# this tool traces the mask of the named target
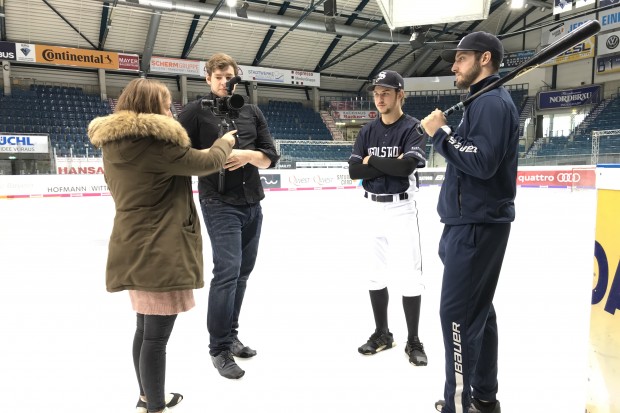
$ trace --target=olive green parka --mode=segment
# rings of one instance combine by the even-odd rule
[[[184,128],[174,119],[164,115],[154,114],[139,114],[128,111],[121,111],[111,115],[94,119],[89,125],[88,134],[93,145],[102,148],[105,179],[115,204],[116,212],[110,238],[106,272],[106,287],[108,291],[135,290],[162,292],[202,288],[204,284],[201,231],[199,218],[193,199],[191,176],[207,175],[218,171],[223,167],[232,147],[231,143],[218,139],[209,150],[192,150],[190,140]]]

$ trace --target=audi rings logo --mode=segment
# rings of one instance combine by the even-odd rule
[[[581,177],[579,173],[573,172],[567,172],[563,173],[557,173],[556,178],[557,182],[564,183],[576,183],[580,181]]]
[[[617,35],[613,35],[609,37],[606,42],[606,47],[611,50],[615,49],[619,45],[620,41],[620,39]]]

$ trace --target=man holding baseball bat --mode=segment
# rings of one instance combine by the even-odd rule
[[[497,373],[498,339],[496,317],[493,300],[509,236],[511,223],[515,217],[516,176],[517,172],[519,116],[511,96],[502,86],[481,94],[466,107],[460,124],[454,130],[447,126],[444,113],[437,109],[421,121],[421,125],[430,138],[434,147],[447,161],[445,179],[440,192],[437,209],[444,227],[439,246],[439,255],[444,265],[440,310],[446,360],[444,398],[436,403],[436,409],[443,413],[501,413],[500,404],[495,397],[498,390]],[[474,32],[464,37],[455,49],[443,51],[442,58],[452,64],[457,87],[469,90],[470,96],[498,79],[498,70],[503,57],[503,46],[496,36],[484,32]]]

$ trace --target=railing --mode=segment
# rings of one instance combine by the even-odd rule
[[[349,97],[335,96],[323,96],[321,99],[321,109],[324,110],[375,110],[374,100],[368,96],[353,96]],[[441,90],[431,90],[409,91],[405,91],[405,98],[432,97],[438,98],[450,96],[462,97],[468,93],[464,90],[456,89],[443,89]],[[507,90],[514,91],[520,90],[522,91],[529,90],[529,83],[522,83],[524,84],[506,85]]]
[[[41,81],[35,78],[11,76],[10,79],[11,84],[11,88],[23,90],[30,90],[31,85],[38,85],[55,87],[76,88],[81,88],[83,93],[88,94],[93,94],[97,95],[101,93],[98,85],[86,84],[82,84],[66,82],[59,82]]]
[[[258,105],[263,106],[267,106],[271,102],[301,103],[304,108],[313,108],[313,102],[310,100],[306,100],[290,98],[280,97],[276,99],[272,97],[266,96],[258,96],[257,101]],[[249,101],[249,97],[245,97],[247,104]]]
[[[535,156],[527,158],[519,158],[519,166],[549,166],[572,165],[591,165],[591,154],[578,155],[566,155],[544,156]],[[616,164],[620,163],[620,153],[612,154],[609,153],[605,154],[599,154],[598,159],[598,164]]]
[[[291,140],[281,140],[275,139],[276,147],[283,160],[306,161],[339,161],[346,162],[351,154],[353,142],[349,141],[321,141]]]

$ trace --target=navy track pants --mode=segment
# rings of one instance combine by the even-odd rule
[[[492,224],[445,225],[439,245],[439,255],[444,265],[444,269],[440,305],[440,317],[444,341],[446,363],[445,368],[446,378],[444,392],[445,406],[441,413],[462,413],[467,411],[472,395],[482,400],[495,401],[498,388],[497,375],[498,335],[495,310],[492,304],[510,232],[510,223]]]

